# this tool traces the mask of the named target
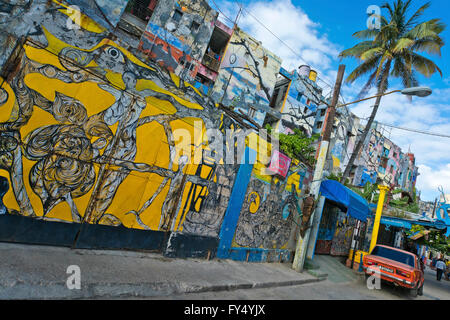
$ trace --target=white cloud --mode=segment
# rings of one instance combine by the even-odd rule
[[[432,168],[425,165],[419,165],[419,169],[420,175],[417,181],[417,186],[422,192],[421,198],[425,200],[431,201],[439,196],[438,189],[441,185],[443,189],[446,194],[450,193],[450,163],[441,166],[436,169],[432,169]]]
[[[392,128],[385,126],[385,135],[405,152],[409,150],[415,155],[420,175],[417,180],[417,189],[422,192],[422,198],[430,201],[439,195],[438,186],[442,185],[450,194],[450,138],[435,136]],[[432,133],[450,135],[449,106],[448,99],[449,89],[439,89],[434,91],[432,96],[425,98],[414,98],[411,102],[405,97],[398,93],[383,97],[376,118],[379,122],[416,130]],[[352,112],[361,117],[369,118],[374,100],[358,104],[352,107]]]
[[[329,41],[326,35],[321,33],[319,24],[312,21],[304,11],[299,6],[295,6],[290,0],[280,0],[266,1],[265,0],[250,2],[243,10],[237,25],[256,39],[262,42],[263,46],[278,56],[283,60],[282,66],[286,69],[290,71],[306,63],[314,68],[319,73],[319,77],[329,83],[335,82],[327,75],[334,69],[333,62],[340,51],[337,45]],[[235,2],[222,1],[217,3],[222,11],[231,20],[235,19],[239,9]],[[258,21],[264,24],[263,27]],[[267,31],[266,26],[271,32]],[[278,39],[282,39],[283,43]]]

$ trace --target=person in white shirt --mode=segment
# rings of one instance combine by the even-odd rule
[[[442,274],[443,274],[446,269],[446,266],[444,261],[443,261],[441,257],[436,263],[437,279],[437,281],[441,281]]]

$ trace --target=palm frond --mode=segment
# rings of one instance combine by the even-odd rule
[[[438,66],[431,60],[427,58],[416,53],[411,53],[412,59],[412,64],[415,70],[416,70],[423,75],[427,77],[429,77],[438,71],[442,78],[443,75],[442,72]]]
[[[418,24],[418,22],[417,20],[423,15],[425,10],[429,8],[431,6],[431,2],[427,2],[418,9],[410,18],[406,23],[405,28],[408,29],[412,27],[414,25]]]
[[[345,50],[340,53],[339,56],[340,58],[353,57],[360,59],[361,55],[365,52],[378,46],[377,45],[377,44],[372,41],[365,41],[359,43],[353,47]]]
[[[350,74],[346,79],[345,81],[348,83],[353,83],[354,81],[362,76],[367,74],[377,69],[377,65],[378,66],[382,56],[376,56],[371,59],[364,61],[357,66]]]

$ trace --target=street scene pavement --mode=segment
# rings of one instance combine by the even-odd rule
[[[0,299],[147,299],[170,300],[407,300],[411,299],[403,288],[382,285],[381,290],[369,290],[362,275],[348,268],[336,257],[315,255],[314,261],[320,268],[299,273],[291,269],[291,263],[251,263],[212,259],[177,259],[167,258],[155,253],[97,250],[83,250],[58,247],[0,243],[0,274]],[[427,268],[424,295],[415,299],[420,300],[450,300],[450,282],[445,280],[436,281],[435,271]],[[74,267],[79,267],[79,290],[76,286]]]

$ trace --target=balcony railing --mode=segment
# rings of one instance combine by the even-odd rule
[[[207,53],[206,53],[203,58],[202,63],[204,65],[210,69],[216,72],[218,72],[220,67],[220,61],[219,61],[213,56]]]

